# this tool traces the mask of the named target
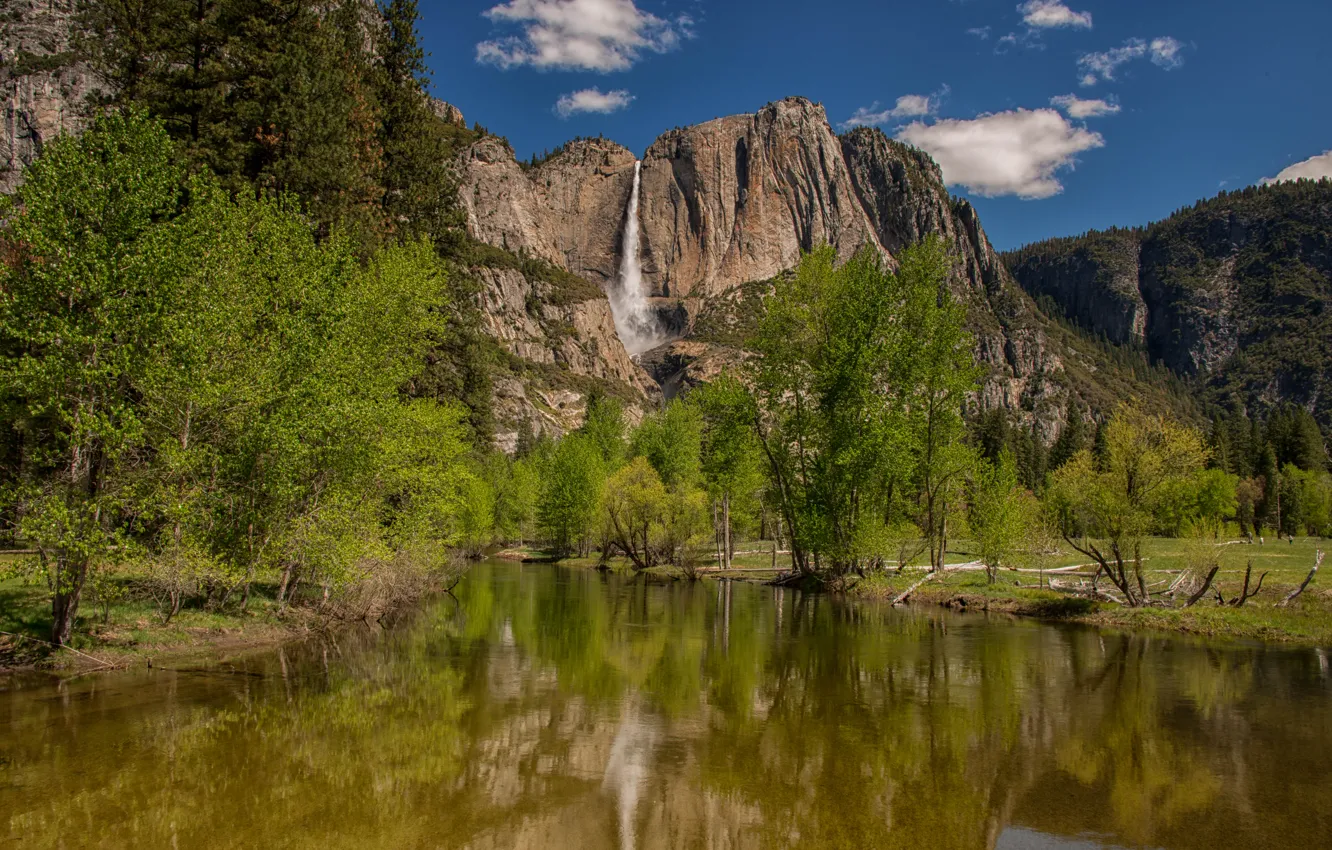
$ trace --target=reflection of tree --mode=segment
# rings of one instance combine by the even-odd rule
[[[986,847],[1011,823],[1062,835],[1099,830],[1121,844],[1192,847],[1311,846],[1330,832],[1332,737],[1325,680],[1314,655],[1210,649],[1188,643],[843,603],[833,598],[739,585],[666,584],[548,568],[480,567],[440,605],[379,639],[352,635],[252,662],[243,675],[162,677],[142,693],[132,678],[69,686],[66,701],[9,702],[11,741],[0,742],[0,810],[26,846],[125,846],[446,847]],[[135,695],[169,689],[150,709]]]
[[[1134,843],[1149,843],[1160,828],[1177,825],[1181,819],[1208,807],[1219,789],[1219,780],[1180,733],[1165,725],[1161,673],[1154,669],[1148,652],[1151,640],[1121,638],[1119,651],[1105,664],[1106,675],[1098,680],[1095,689],[1103,694],[1103,699],[1091,701],[1091,712],[1070,717],[1071,735],[1056,747],[1056,764],[1084,784],[1104,787],[1118,832]],[[1191,664],[1186,684],[1197,685],[1202,668]]]

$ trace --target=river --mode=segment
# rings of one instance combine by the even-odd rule
[[[656,583],[553,566],[483,563],[456,590],[380,633],[361,630],[261,653],[218,667],[89,675],[69,681],[0,679],[0,847],[45,848],[754,848],[1332,848],[1332,679],[1325,650],[1232,645],[929,610],[905,610],[741,583]]]

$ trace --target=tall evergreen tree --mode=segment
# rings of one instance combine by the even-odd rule
[[[1087,439],[1086,425],[1081,407],[1071,402],[1068,407],[1065,424],[1050,451],[1048,461],[1048,468],[1055,471],[1079,451],[1086,447]]]

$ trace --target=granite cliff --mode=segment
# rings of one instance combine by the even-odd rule
[[[0,17],[0,100],[3,104],[3,115],[0,119],[0,193],[9,193],[17,186],[23,168],[40,154],[44,144],[62,133],[80,131],[86,124],[86,101],[98,88],[98,82],[86,64],[72,57],[70,21],[74,13],[75,0],[8,0]]]
[[[744,290],[794,268],[803,252],[827,243],[845,257],[868,245],[892,265],[895,253],[929,235],[942,237],[955,259],[953,290],[968,306],[979,357],[989,371],[977,401],[981,407],[1003,406],[1016,412],[1045,438],[1052,440],[1072,395],[1107,395],[1083,379],[1099,371],[1094,355],[1051,342],[1048,323],[1014,281],[989,243],[971,204],[949,196],[937,165],[926,155],[868,128],[837,136],[820,106],[802,98],[788,98],[759,110],[665,133],[651,145],[642,160],[641,211],[643,280],[674,340],[641,360],[666,392],[707,377],[744,356],[737,335],[717,332],[745,321],[741,313],[755,305]],[[635,155],[604,139],[572,142],[538,164],[519,164],[503,139],[478,140],[459,158],[460,192],[471,237],[489,245],[546,261],[605,290],[615,286]],[[529,336],[528,356],[543,344]],[[1064,367],[1071,356],[1079,368]]]

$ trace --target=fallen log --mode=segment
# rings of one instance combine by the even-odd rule
[[[931,571],[925,577],[911,585],[908,589],[894,599],[891,604],[895,606],[906,602],[910,597],[921,585],[932,580],[943,571],[935,572]]]

